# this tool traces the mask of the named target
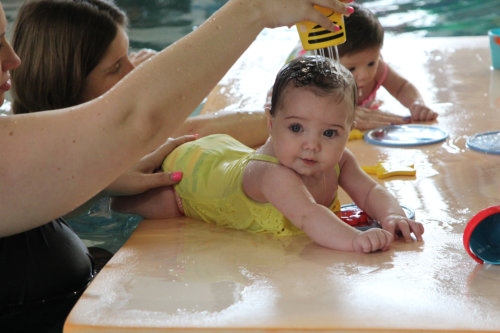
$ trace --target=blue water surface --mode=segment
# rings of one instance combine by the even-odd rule
[[[495,27],[500,27],[500,0],[479,1],[475,0],[423,0],[419,1],[411,0],[361,0],[356,2],[369,8],[376,13],[388,34],[402,34],[417,37],[474,36],[486,35],[488,30]],[[132,48],[138,48],[147,47],[159,50],[169,45],[194,29],[202,23],[228,0],[118,0],[116,1],[128,14],[131,25],[130,30],[131,44]]]

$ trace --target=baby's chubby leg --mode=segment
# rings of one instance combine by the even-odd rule
[[[181,202],[172,186],[164,187],[153,189],[138,195],[122,197],[117,197],[113,198],[111,208],[116,211],[124,213],[129,213],[141,215],[144,219],[155,219],[176,217],[180,216],[184,216],[181,205],[179,208],[177,201]]]

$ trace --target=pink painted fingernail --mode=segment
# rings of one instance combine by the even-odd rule
[[[173,181],[180,181],[182,179],[183,175],[183,173],[179,171],[175,172],[172,172],[170,176],[170,179]]]
[[[195,133],[193,134],[192,134],[196,139],[199,138],[199,133]]]
[[[340,29],[340,27],[336,25],[335,25],[334,29],[335,31],[339,31]]]
[[[347,8],[348,13],[351,14],[354,12],[354,8],[349,6]]]

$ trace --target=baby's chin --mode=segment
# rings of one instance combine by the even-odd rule
[[[326,170],[324,170],[317,168],[317,165],[313,168],[302,167],[298,168],[292,168],[296,173],[302,177],[310,177],[323,176],[325,171]]]

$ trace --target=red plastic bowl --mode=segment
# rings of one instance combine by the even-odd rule
[[[482,264],[486,262],[494,264],[500,264],[500,259],[499,255],[500,247],[500,206],[492,206],[481,211],[474,216],[468,223],[464,231],[463,240],[464,247],[470,256],[477,262]]]

